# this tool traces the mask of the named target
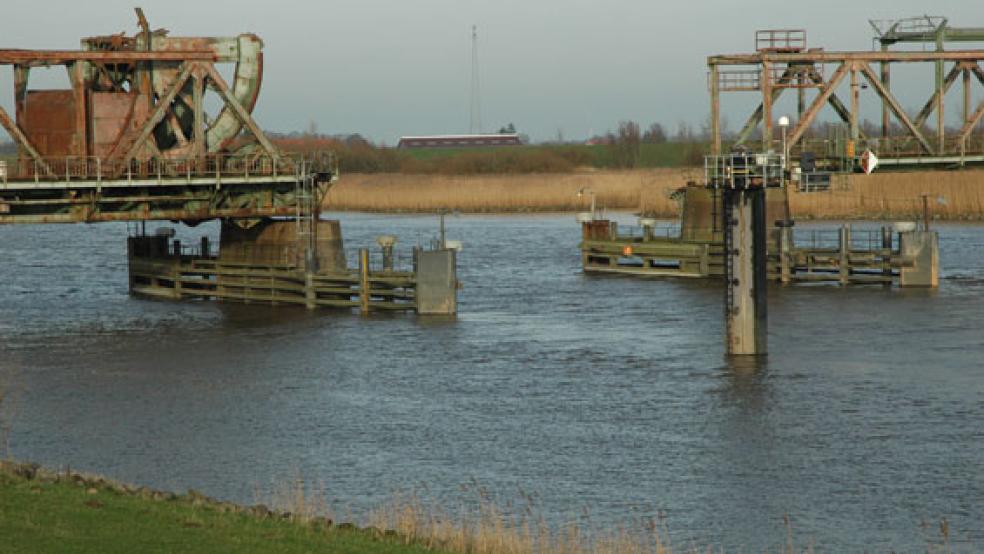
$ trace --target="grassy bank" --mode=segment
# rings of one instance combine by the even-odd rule
[[[298,518],[280,513],[273,513],[263,507],[245,508],[212,500],[193,492],[181,496],[118,484],[108,480],[71,473],[48,472],[30,466],[2,463],[0,467],[0,551],[5,553],[68,552],[83,553],[178,552],[297,553],[320,552],[352,554],[386,553],[391,554],[420,554],[446,552],[408,544],[394,534],[334,525],[323,519]]]
[[[181,495],[122,484],[108,479],[71,472],[52,472],[34,465],[0,461],[0,552],[49,552],[106,553],[153,552],[214,553],[218,552],[376,554],[663,554],[699,552],[694,546],[676,550],[662,540],[656,523],[639,522],[634,531],[590,532],[574,524],[555,531],[534,517],[509,515],[498,508],[482,491],[477,508],[454,514],[424,502],[414,496],[399,497],[368,515],[366,527],[334,523],[323,514],[331,512],[324,499],[298,480],[280,489],[273,501],[284,505],[274,511],[262,505],[247,507],[212,499],[194,491]]]
[[[444,209],[475,213],[518,212],[583,211],[590,205],[589,195],[577,196],[579,190],[594,191],[598,207],[614,210],[635,211],[662,217],[675,217],[680,209],[677,201],[670,198],[671,192],[691,181],[701,181],[702,175],[698,169],[601,170],[554,174],[498,175],[471,175],[347,174],[342,177],[326,197],[326,209],[383,212],[432,212]],[[905,219],[921,216],[923,194],[929,194],[931,212],[935,218],[954,220],[984,220],[984,169],[943,172],[876,173],[871,175],[849,175],[836,178],[830,191],[810,193],[791,192],[790,204],[794,217],[802,219]]]
[[[613,530],[602,530],[574,522],[550,528],[537,514],[532,497],[506,511],[499,507],[483,487],[463,486],[477,494],[477,503],[454,513],[412,495],[398,496],[366,517],[366,527],[334,523],[326,514],[332,513],[321,492],[296,479],[286,483],[271,500],[274,510],[262,505],[244,506],[218,501],[193,491],[180,495],[122,484],[108,479],[69,471],[51,472],[34,465],[0,461],[0,553],[125,553],[136,552],[229,553],[432,554],[700,554],[725,550],[702,545],[693,538],[674,546],[663,518],[639,517]],[[972,543],[964,543],[966,550],[953,547],[948,520],[941,519],[939,525],[924,523],[926,553],[978,551]],[[793,522],[784,515],[781,527],[762,531],[775,537],[775,546],[765,552],[814,552],[814,539],[794,540]]]

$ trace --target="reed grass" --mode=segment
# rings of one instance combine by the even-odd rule
[[[326,196],[325,209],[376,212],[433,212],[444,209],[473,213],[546,212],[586,211],[590,205],[590,194],[578,195],[579,190],[594,191],[598,208],[637,212],[658,217],[676,217],[679,212],[679,204],[670,194],[690,182],[702,182],[701,169],[675,168],[619,171],[603,170],[556,174],[455,176],[451,175],[345,174]],[[928,195],[931,215],[934,219],[957,220],[984,220],[984,170],[878,173],[867,175],[836,176],[830,191],[801,193],[791,190],[790,205],[794,217],[802,219],[910,219],[922,216],[922,194]]]
[[[426,503],[414,495],[396,497],[388,504],[370,514],[368,521],[372,527],[393,530],[406,541],[462,554],[671,554],[675,552],[696,552],[696,549],[674,549],[666,538],[665,528],[652,521],[640,521],[611,530],[587,529],[583,524],[572,522],[552,528],[531,509],[505,510],[487,497],[480,498],[476,509],[464,509],[458,514],[451,513],[439,506]]]
[[[362,174],[344,175],[328,193],[325,203],[326,209],[380,212],[430,212],[447,209],[473,213],[517,212],[584,211],[589,209],[591,192],[595,195],[597,207],[615,210],[637,210],[645,197],[665,196],[682,185],[680,169],[654,169],[629,171],[584,171],[560,174],[460,176],[446,175]],[[579,197],[581,189],[586,192]]]

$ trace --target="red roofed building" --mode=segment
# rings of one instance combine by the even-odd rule
[[[474,134],[452,135],[408,136],[401,137],[398,144],[398,148],[465,148],[499,146],[515,146],[524,144],[517,133],[508,134]]]

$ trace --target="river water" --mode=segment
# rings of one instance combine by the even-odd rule
[[[12,455],[54,467],[69,466],[159,488],[182,490],[191,487],[221,498],[253,503],[256,493],[297,474],[325,484],[331,500],[357,514],[403,490],[414,489],[454,505],[466,483],[479,483],[507,499],[522,490],[535,496],[538,512],[555,524],[586,517],[600,528],[646,515],[661,514],[674,540],[750,552],[785,542],[784,515],[790,518],[796,543],[825,550],[923,550],[944,516],[955,540],[984,545],[984,227],[941,224],[942,276],[939,291],[816,286],[770,290],[770,356],[759,364],[734,364],[723,357],[722,292],[719,283],[587,276],[579,271],[578,227],[571,215],[530,216],[464,216],[448,219],[449,237],[462,239],[460,316],[452,320],[269,307],[144,300],[126,294],[125,225],[0,227],[0,371],[14,392],[6,408]],[[368,246],[379,233],[399,234],[404,246],[429,240],[438,228],[434,217],[339,214],[348,247]],[[188,241],[218,228],[205,225],[179,231]]]

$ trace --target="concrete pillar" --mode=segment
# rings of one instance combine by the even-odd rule
[[[765,219],[765,192],[761,189],[727,190],[723,191],[725,244],[725,278],[726,349],[729,355],[765,355],[767,351],[766,259],[767,253]]]
[[[431,251],[415,250],[415,272],[417,312],[421,315],[455,315],[457,310],[457,295],[458,283],[456,275],[456,251],[449,249]]]
[[[900,272],[899,286],[904,287],[938,287],[939,263],[939,255],[938,234],[934,231],[911,231],[900,233],[900,253],[903,257],[912,260],[912,265],[908,267],[901,267]]]

